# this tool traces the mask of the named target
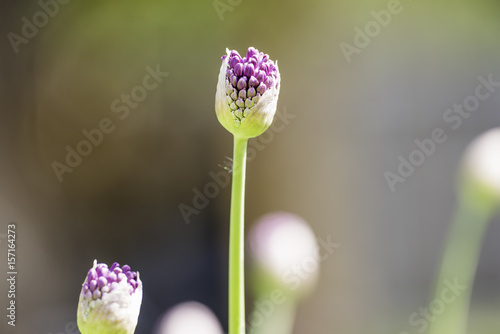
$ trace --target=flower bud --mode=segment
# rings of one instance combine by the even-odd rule
[[[156,334],[173,334],[192,333],[215,334],[224,334],[223,330],[215,314],[206,306],[197,302],[191,301],[189,302],[184,302],[175,306],[166,312],[161,319],[154,332]]]
[[[284,212],[279,212],[266,215],[259,220],[249,233],[249,244],[254,266],[254,288],[259,296],[275,289],[279,289],[285,292],[293,298],[303,297],[313,290],[316,285],[319,275],[319,258],[318,247],[314,233],[306,222],[298,216]]]
[[[462,194],[468,201],[473,201],[478,205],[496,205],[500,204],[500,128],[493,128],[480,135],[470,143],[464,155],[462,162],[462,172],[461,185]]]
[[[232,134],[240,138],[251,138],[259,135],[269,128],[275,115],[280,87],[280,75],[277,64],[266,55],[250,46],[245,57],[241,58],[237,51],[230,51],[226,49],[226,55],[222,57],[222,64],[219,75],[216,94],[215,105],[216,114],[220,123]],[[231,100],[226,97],[230,96]]]
[[[139,273],[132,271],[128,265],[121,266],[115,262],[109,269],[106,264],[102,263],[98,264],[95,259],[93,266],[89,271],[83,284],[79,299],[77,315],[77,322],[79,329],[82,334],[133,334],[137,324],[142,298],[142,283],[139,277]]]

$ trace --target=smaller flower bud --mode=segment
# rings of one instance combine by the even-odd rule
[[[131,271],[130,267],[126,265],[120,268],[119,264],[115,262],[110,269],[105,263],[98,264],[94,259],[94,265],[89,271],[83,284],[78,304],[77,321],[78,326],[82,334],[133,334],[136,327],[142,300],[142,283],[139,277],[139,273]]]
[[[247,95],[249,98],[253,98],[256,94],[256,91],[254,87],[250,87],[247,93]]]
[[[238,94],[237,90],[233,89],[231,94],[230,96],[233,101],[236,101],[238,97]],[[232,103],[231,101],[230,103]]]
[[[243,73],[243,64],[241,63],[237,63],[234,67],[234,72],[237,76],[241,76]]]
[[[247,93],[245,89],[244,89],[240,90],[240,91],[238,95],[241,99],[245,100],[247,96]]]
[[[467,148],[462,161],[462,170],[461,179],[462,193],[468,200],[473,201],[478,205],[485,205],[496,206],[500,204],[500,128],[493,128],[482,134],[472,141]]]
[[[235,88],[237,87],[238,79],[236,75],[234,75],[230,77],[230,81],[231,85]]]
[[[257,88],[257,92],[262,95],[265,93],[267,87],[266,86],[264,83],[261,83]]]
[[[310,293],[316,286],[319,275],[319,265],[318,247],[314,233],[308,224],[298,216],[283,211],[266,215],[260,219],[252,228],[249,234],[249,244],[253,262],[253,284],[257,295],[266,294],[276,289],[280,289],[292,298],[300,298]],[[299,281],[292,283],[286,279],[287,273],[296,270],[301,270],[306,262],[308,263],[307,276],[300,276]]]
[[[162,317],[159,323],[156,327],[154,334],[188,334],[192,333],[215,334],[224,334],[223,329],[215,315],[209,308],[204,305],[197,302],[185,302],[175,306],[167,311]]]
[[[249,47],[246,54],[246,58],[248,59],[254,56],[257,56],[259,53],[259,51],[253,47]]]
[[[249,80],[249,86],[252,87],[257,87],[259,84],[259,82],[257,78],[253,76],[251,76]]]
[[[245,77],[241,77],[238,81],[237,85],[237,89],[239,90],[246,89],[247,87],[247,80],[249,80]]]
[[[266,77],[266,73],[262,70],[258,72],[257,79],[260,84],[261,83],[265,81]]]
[[[236,100],[236,105],[241,108],[244,107],[245,103],[243,99],[242,98],[238,98],[237,102]]]
[[[254,65],[252,63],[248,64],[245,68],[245,72],[244,73],[246,77],[250,77],[254,75]]]

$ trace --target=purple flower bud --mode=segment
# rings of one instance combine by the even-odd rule
[[[242,77],[238,80],[237,87],[238,90],[245,89],[247,88],[247,80],[249,80],[245,77]]]
[[[243,74],[243,65],[242,63],[238,63],[234,66],[233,70],[235,74],[235,75],[240,76]]]
[[[277,65],[267,56],[251,46],[247,51],[246,55],[242,58],[234,51],[227,50],[227,57],[223,59],[219,77],[216,96],[216,112],[219,120],[225,128],[235,135],[244,138],[251,138],[259,135],[269,127],[276,111],[280,77]],[[235,112],[239,108],[245,108],[249,111]],[[234,90],[228,88],[229,83]]]
[[[269,75],[269,65],[266,63],[262,63],[264,64],[261,64],[260,68],[263,72],[264,70],[264,72],[266,76]]]
[[[238,77],[235,75],[234,75],[230,77],[230,82],[232,86],[236,88],[237,86],[238,81]]]
[[[88,275],[88,281],[95,280],[97,278],[97,274],[96,270],[92,268],[89,272]]]
[[[256,77],[259,83],[260,83],[264,82],[266,78],[266,74],[265,71],[261,70],[260,70],[257,75],[257,77]]]
[[[94,266],[90,269],[82,286],[78,305],[77,320],[79,329],[82,334],[97,334],[114,333],[133,334],[136,326],[142,299],[142,284],[136,272],[131,271],[130,267],[126,265],[121,268],[119,264],[115,262],[109,269],[107,265],[102,263],[98,264],[94,260]]]
[[[265,86],[268,87],[272,87],[273,83],[273,81],[272,77],[268,76],[264,82]]]
[[[231,68],[234,68],[236,64],[238,64],[241,60],[242,59],[238,56],[233,56],[235,57],[231,57],[229,61],[229,64]]]
[[[250,77],[254,75],[254,65],[250,63],[251,64],[248,64],[245,68],[245,69],[244,73],[246,77]]]
[[[108,283],[106,278],[102,276],[98,278],[97,282],[97,286],[100,290],[101,289]]]
[[[259,83],[258,79],[253,76],[251,76],[249,80],[249,86],[253,87],[257,87],[259,84]]]
[[[239,51],[233,50],[232,50],[230,54],[230,57],[236,57],[240,59],[241,59],[241,57],[239,53],[237,52]]]
[[[248,89],[247,96],[250,98],[254,97],[256,95],[256,91],[254,87],[251,87]]]
[[[110,273],[107,277],[107,279],[109,283],[116,282],[117,280],[117,276],[114,272],[110,272]]]
[[[249,64],[252,64],[254,68],[255,69],[256,69],[258,65],[258,61],[257,56],[255,56],[249,59]]]
[[[265,84],[261,83],[257,88],[257,92],[262,95],[265,93],[266,89],[267,88]]]
[[[241,89],[243,90],[240,90],[239,95],[238,93],[239,98],[246,99],[247,95],[247,93],[245,89]]]
[[[246,58],[248,59],[259,54],[259,51],[253,47],[249,47],[246,54]]]

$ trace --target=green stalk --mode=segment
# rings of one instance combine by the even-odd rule
[[[450,230],[436,286],[434,297],[435,305],[441,301],[444,310],[432,314],[432,303],[429,311],[432,315],[431,321],[432,322],[429,334],[465,334],[467,330],[467,323],[470,301],[483,238],[493,211],[493,205],[485,201],[479,205],[466,196],[462,196],[456,210],[454,220]]]
[[[244,261],[244,202],[247,144],[248,140],[234,136],[234,146],[232,172],[232,186],[231,201],[230,224],[229,257],[229,334],[245,334],[245,306]]]

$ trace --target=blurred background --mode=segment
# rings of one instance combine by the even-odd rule
[[[318,289],[299,306],[294,333],[419,333],[420,327],[409,323],[409,315],[427,306],[455,201],[455,176],[463,149],[476,135],[500,124],[500,87],[491,86],[493,91],[455,130],[443,117],[448,109],[474,95],[480,76],[500,83],[500,2],[491,0],[441,1],[330,1],[205,0],[201,1],[20,1],[0,0],[0,137],[0,237],[10,222],[17,222],[18,272],[17,327],[8,326],[2,314],[1,333],[65,334],[65,325],[75,321],[79,290],[92,261],[127,264],[140,272],[144,285],[144,300],[136,334],[152,333],[162,314],[177,303],[193,300],[209,306],[227,331],[227,260],[230,187],[221,187],[218,194],[195,209],[194,199],[223,167],[232,153],[232,136],[218,123],[214,110],[214,97],[220,61],[226,47],[244,52],[251,45],[279,60],[282,81],[276,121],[281,130],[250,142],[256,154],[248,164],[246,214],[247,226],[269,211],[291,211],[307,220],[317,237],[342,244],[332,257],[322,263]],[[500,300],[499,216],[495,217],[486,235],[474,290],[470,324],[470,333],[499,333]],[[383,173],[397,173],[400,155],[407,159],[417,147],[414,141],[428,139],[435,128],[441,128],[448,138],[403,182],[398,182],[392,191]],[[65,156],[86,138],[83,132],[103,127],[109,130],[88,154],[68,167]],[[158,72],[155,89],[142,89],[145,76]],[[6,272],[6,239],[0,238],[0,267]],[[7,306],[6,279],[0,280],[0,305]],[[193,207],[186,220],[178,207]]]

